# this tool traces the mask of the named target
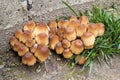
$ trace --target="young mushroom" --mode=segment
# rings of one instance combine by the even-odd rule
[[[12,36],[10,40],[11,47],[12,45],[13,47],[15,43],[16,44],[18,41],[15,36]]]
[[[86,58],[84,56],[80,57],[79,55],[75,57],[75,63],[76,61],[79,65],[83,65],[86,61]]]
[[[103,23],[96,23],[96,27],[98,32],[98,36],[100,36],[104,34],[105,28]]]
[[[57,30],[57,24],[55,20],[51,20],[49,23],[50,31],[51,34],[56,34]]]
[[[63,57],[66,58],[70,58],[73,54],[69,48],[65,49],[64,49],[63,53]]]
[[[29,51],[28,47],[24,46],[26,45],[21,45],[20,47],[19,45],[18,54],[19,56],[23,56],[25,53]]]
[[[35,27],[35,22],[32,20],[31,20],[27,22],[26,23],[24,26],[23,30],[26,30],[33,31]]]
[[[70,22],[73,21],[74,21],[78,20],[76,16],[71,16],[69,20]]]
[[[30,38],[30,39],[27,40],[25,44],[26,46],[31,47],[35,44],[35,40]]]
[[[28,65],[28,66],[32,66],[36,63],[36,59],[34,55],[32,53],[28,52],[26,53],[25,54],[22,58],[22,63]]]
[[[87,16],[81,16],[79,20],[80,20],[80,24],[85,24],[85,25],[89,23],[89,20]]]
[[[71,42],[66,39],[64,39],[63,38],[62,43],[63,48],[69,48],[71,44],[69,43]]]
[[[71,46],[70,48],[73,53],[75,54],[79,54],[84,50],[84,46],[82,41],[79,39],[72,41]]]
[[[23,31],[21,29],[17,29],[15,32],[15,36],[17,39],[21,39],[20,38],[23,33]]]
[[[64,49],[61,42],[58,42],[56,45],[55,50],[57,54],[62,54],[62,53]]]

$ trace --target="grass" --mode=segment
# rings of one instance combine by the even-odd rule
[[[89,67],[89,74],[91,73],[94,61],[94,60],[98,59],[97,60],[100,64],[101,66],[101,60],[104,60],[108,65],[112,64],[110,63],[111,57],[112,59],[115,54],[120,54],[120,16],[118,12],[117,8],[116,6],[114,10],[113,12],[111,12],[103,7],[99,7],[93,6],[93,10],[91,11],[87,11],[83,14],[81,14],[81,13],[78,9],[78,12],[75,12],[73,8],[68,4],[66,2],[62,1],[68,8],[71,12],[72,11],[75,16],[80,17],[82,15],[87,15],[89,17],[90,21],[90,22],[95,23],[100,22],[104,23],[105,27],[105,33],[104,35],[97,38],[95,43],[95,47],[92,49],[88,50],[84,50],[81,56],[85,56],[87,57],[87,61],[86,62],[83,66],[83,70],[87,67]],[[76,64],[77,63],[73,62],[71,64],[71,68],[73,68]],[[117,13],[118,14],[114,15],[114,11]],[[70,59],[73,59],[74,55],[73,57]]]

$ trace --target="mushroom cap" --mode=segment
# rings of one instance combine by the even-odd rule
[[[55,50],[57,54],[62,54],[62,53],[64,49],[61,42],[58,42],[56,45]]]
[[[64,39],[63,38],[62,43],[63,48],[69,48],[71,44],[69,43],[71,42],[66,39]]]
[[[55,20],[50,20],[49,25],[50,29],[50,33],[55,34],[57,30],[57,24]]]
[[[49,33],[49,28],[45,23],[41,22],[35,27],[34,32],[34,34],[37,35],[40,33],[44,33],[48,35]]]
[[[22,62],[23,64],[27,64],[28,66],[32,66],[36,63],[36,59],[34,55],[33,57],[33,54],[29,52],[25,53],[25,54],[22,58]]]
[[[70,50],[69,48],[65,49],[64,49],[63,53],[63,57],[66,58],[70,58],[73,54]]]
[[[10,38],[10,42],[11,46],[15,46],[13,45],[18,42],[18,41],[15,36],[13,36]]]
[[[68,27],[72,27],[72,28],[76,29],[76,26],[77,28],[80,24],[79,20],[76,20],[69,22]]]
[[[31,52],[34,53],[36,52],[38,45],[39,44],[34,44],[30,49]]]
[[[50,48],[54,50],[56,45],[59,41],[59,37],[56,35],[50,35],[50,41],[49,39]]]
[[[74,28],[68,27],[66,28],[65,29],[64,34],[64,38],[70,41],[77,39],[76,38],[76,32]]]
[[[77,37],[81,37],[83,34],[84,33],[87,31],[87,25],[81,24],[80,26],[76,27],[76,29]]]
[[[76,16],[71,16],[69,20],[70,22],[73,21],[74,21],[78,20]]]
[[[84,16],[81,16],[79,20],[80,20],[80,24],[88,24],[89,22],[89,21],[88,17],[83,15]]]
[[[96,38],[98,36],[98,32],[96,26],[97,25],[90,23],[92,24],[88,24],[88,32],[94,33],[93,34]]]
[[[84,50],[84,46],[82,41],[79,39],[72,41],[71,46],[70,48],[73,53],[75,54],[79,54]]]
[[[26,30],[28,30],[33,31],[35,27],[35,22],[32,20],[29,21],[25,23],[27,24],[25,24],[23,29]]]
[[[17,52],[18,52],[20,47],[24,45],[23,44],[19,42],[15,42],[13,46],[13,50]]]
[[[49,41],[48,39],[48,35],[45,33],[39,33],[35,38],[36,42],[39,44],[41,44],[48,45]]]
[[[50,53],[50,52],[49,48],[44,45],[40,44],[42,45],[39,45],[35,53],[35,56],[42,62],[44,62],[48,57]]]
[[[25,44],[26,46],[31,47],[35,44],[35,40],[34,40],[30,38],[30,39],[27,40]]]
[[[96,27],[98,32],[98,36],[100,36],[104,34],[105,28],[103,23],[96,23]]]
[[[93,46],[95,41],[95,36],[90,32],[85,32],[81,37],[82,40],[85,46]]]
[[[24,46],[26,45],[21,45],[20,47],[19,45],[18,54],[19,56],[23,56],[25,53],[29,51],[28,47]]]
[[[17,29],[15,32],[15,36],[17,39],[21,39],[20,38],[23,33],[23,31],[21,29]]]
[[[86,60],[85,56],[80,57],[79,55],[75,57],[75,61],[78,62],[79,65],[83,65],[86,61]]]

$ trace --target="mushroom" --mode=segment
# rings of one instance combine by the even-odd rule
[[[61,42],[58,42],[56,45],[55,50],[57,54],[62,54],[62,53],[64,49]]]
[[[22,63],[28,65],[28,66],[32,66],[36,63],[36,59],[34,55],[33,57],[33,54],[29,52],[25,53],[25,54],[22,58]]]
[[[23,56],[25,53],[29,51],[28,47],[24,46],[26,45],[21,45],[20,47],[19,45],[18,54],[19,56]]]
[[[63,57],[66,58],[70,58],[73,54],[70,50],[69,48],[65,49],[64,49],[63,53]]]
[[[10,40],[10,41],[11,46],[15,46],[13,45],[18,42],[18,41],[15,36],[12,36]]]
[[[85,46],[85,48],[90,49],[92,48],[95,42],[95,36],[90,32],[85,32],[81,37],[82,40]]]
[[[82,41],[79,39],[72,41],[71,46],[70,48],[73,53],[75,54],[79,54],[84,50],[84,46]]]
[[[26,43],[27,40],[31,38],[34,38],[33,32],[26,30],[25,30],[22,35],[21,35],[19,40],[23,42],[24,43]]]
[[[86,60],[85,56],[80,57],[79,55],[75,57],[75,63],[76,61],[79,65],[83,65],[86,61]]]
[[[70,22],[73,21],[74,21],[78,20],[76,16],[71,16],[69,20]]]
[[[35,38],[36,42],[39,44],[41,44],[48,45],[49,41],[48,39],[48,35],[45,33],[39,33]]]
[[[18,51],[21,45],[22,47],[23,44],[19,42],[15,42],[13,46],[13,50],[17,52],[18,52]]]
[[[49,28],[45,23],[41,22],[35,27],[34,32],[35,36],[39,34],[40,33],[44,33],[48,35],[49,33]]]
[[[80,24],[79,20],[77,20],[69,22],[68,27],[72,27],[72,28],[76,29],[76,26],[77,28]]]
[[[31,52],[34,53],[36,52],[38,45],[39,44],[34,44],[30,49]]]
[[[87,25],[81,24],[80,26],[76,27],[76,29],[77,37],[81,37],[83,34],[84,33],[87,31]]]
[[[88,25],[88,32],[94,33],[93,34],[96,38],[98,36],[98,32],[96,27],[95,24],[91,24],[93,23],[89,24]]]
[[[96,27],[98,32],[98,36],[99,36],[103,35],[105,30],[104,25],[103,23],[96,23]]]
[[[57,33],[57,34],[59,37],[60,42],[62,40],[63,40],[64,33],[65,29],[65,27],[61,26],[63,27],[58,28]]]
[[[30,39],[27,40],[25,44],[26,46],[31,47],[34,45],[35,41],[36,40],[34,40],[30,38]]]
[[[35,27],[35,22],[32,20],[29,21],[25,23],[27,24],[25,24],[23,29],[26,30],[28,30],[33,31]]]
[[[71,44],[69,43],[71,42],[66,39],[64,39],[63,38],[62,43],[63,48],[69,48]]]
[[[17,39],[21,39],[20,38],[23,33],[23,31],[21,29],[17,29],[15,32],[15,36]]]
[[[64,34],[64,38],[70,41],[77,39],[76,38],[76,34],[75,29],[71,27],[66,27],[68,28],[65,28]]]
[[[49,48],[44,45],[40,44],[37,49],[35,53],[35,56],[42,62],[44,62],[48,57],[50,53],[50,52]]]
[[[88,17],[83,15],[84,16],[81,16],[79,20],[80,20],[80,24],[85,24],[85,25],[89,23],[89,21]]]
[[[56,45],[59,41],[59,37],[56,35],[50,35],[50,41],[49,39],[50,48],[54,50]]]
[[[50,33],[55,34],[56,34],[57,28],[57,24],[55,20],[51,20],[49,23],[50,31]]]

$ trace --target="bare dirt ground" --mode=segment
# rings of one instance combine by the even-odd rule
[[[23,12],[18,2],[16,3],[17,7],[11,7],[12,5],[9,5],[11,2],[10,2],[11,0],[5,5],[1,2],[0,4],[3,7],[0,7],[1,14],[0,15],[0,27],[2,27],[0,30],[0,80],[120,80],[120,56],[116,55],[115,55],[113,59],[111,60],[112,64],[108,66],[105,62],[104,63],[103,61],[101,66],[97,63],[96,59],[95,61],[91,75],[89,77],[88,74],[89,70],[87,69],[84,71],[82,71],[82,66],[76,65],[74,69],[70,69],[70,60],[67,60],[65,59],[61,56],[55,55],[57,54],[53,51],[51,51],[52,53],[46,62],[46,64],[44,63],[39,63],[39,62],[35,65],[31,67],[26,66],[21,63],[21,59],[22,58],[18,57],[17,53],[16,53],[10,49],[9,40],[13,33],[17,28],[22,28],[23,25],[25,21],[27,21],[28,16],[27,16],[26,12]],[[39,13],[40,12],[38,8],[37,9],[38,13],[36,13],[34,12],[35,6],[34,8],[35,4],[36,6],[38,5],[37,2],[34,2],[33,8],[29,13],[29,14],[35,22],[43,21],[47,23],[50,19],[54,19],[58,16],[67,15],[72,15],[70,11],[69,11],[65,8],[54,10],[51,12],[44,12],[44,14]],[[91,9],[92,5],[92,3],[88,3],[80,5],[78,5],[74,6],[75,9],[80,9],[83,11],[87,9]],[[111,6],[111,5],[110,1],[105,1],[108,2],[104,4],[108,5]],[[9,6],[7,8],[7,4]],[[120,0],[115,0],[118,1],[119,1]],[[120,2],[116,2],[118,3]],[[3,9],[4,7],[4,11]],[[107,4],[108,3],[110,4]]]

